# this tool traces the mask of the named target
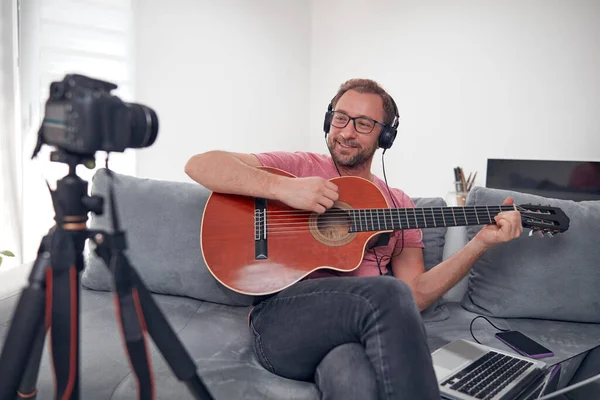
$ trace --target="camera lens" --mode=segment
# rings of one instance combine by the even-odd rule
[[[151,146],[157,138],[158,130],[158,118],[156,113],[150,108],[140,104],[130,103],[126,103],[131,113],[131,133],[130,142],[127,147],[134,148],[141,148]]]

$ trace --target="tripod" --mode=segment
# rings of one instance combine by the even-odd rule
[[[112,190],[110,196],[114,232],[110,234],[99,230],[88,230],[86,224],[88,211],[100,215],[103,211],[103,200],[100,196],[87,196],[88,183],[76,175],[76,166],[91,159],[59,150],[51,153],[51,160],[68,164],[69,173],[57,182],[57,189],[51,192],[55,213],[55,224],[43,238],[30,274],[28,286],[23,290],[14,314],[0,357],[0,400],[36,398],[36,386],[46,333],[49,331],[56,382],[55,398],[79,400],[79,346],[80,274],[84,267],[83,252],[86,238],[96,243],[95,252],[105,263],[114,277],[118,316],[131,365],[138,381],[139,399],[155,399],[155,392],[149,354],[145,335],[149,333],[175,375],[180,381],[184,381],[194,397],[201,400],[212,400],[210,393],[196,373],[196,366],[159,309],[145,285],[124,254],[126,244],[124,232],[120,230]]]

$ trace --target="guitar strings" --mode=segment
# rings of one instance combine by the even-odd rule
[[[441,213],[432,213],[431,211],[407,211],[403,213],[380,211],[370,212],[372,211],[363,211],[338,209],[334,210],[328,210],[320,216],[339,215],[346,215],[350,216],[352,214],[360,218],[373,216],[372,215],[384,217],[388,215],[406,217],[415,218],[415,214],[417,218],[446,215],[462,215],[466,214],[471,216],[483,213],[487,214],[487,210],[467,210],[455,212],[452,210],[445,210]],[[282,211],[267,211],[267,216],[274,218],[305,217],[309,217],[315,213],[311,211],[288,212]],[[490,210],[490,214],[498,215],[498,211]],[[405,209],[409,210],[413,209]]]
[[[301,223],[300,226],[285,226],[285,224],[281,224],[276,228],[271,225],[267,224],[268,233],[273,235],[277,234],[292,233],[306,232],[311,230],[311,227],[304,223]],[[421,229],[421,227],[411,227],[396,229],[387,229],[378,225],[378,229],[374,229],[360,232],[368,232],[405,230],[410,230]],[[484,221],[483,223],[475,224],[478,225],[487,225],[492,223]],[[454,225],[447,225],[448,227],[452,227]],[[348,226],[347,223],[342,225]],[[543,223],[543,221],[539,221],[537,222]],[[347,233],[351,233],[348,229]],[[435,227],[434,225],[429,227]],[[359,233],[357,232],[351,232],[354,233]]]
[[[442,227],[447,225],[451,227],[464,222],[465,225],[478,225],[477,221],[470,224],[463,218],[451,218],[448,222],[454,222],[454,225],[446,223],[442,218],[436,218],[435,220],[421,221],[416,221],[421,228],[425,225],[425,227],[437,227],[438,222]],[[272,227],[295,226],[304,225],[309,222],[309,219],[300,219],[286,220],[282,219],[276,222],[271,221],[267,222],[266,227]],[[348,219],[343,219],[322,217],[320,221],[316,224],[334,224],[341,225],[354,224]],[[386,226],[389,221],[384,220],[364,219],[355,223],[358,225],[365,224],[365,225],[378,226]],[[400,228],[403,229],[412,228],[410,221],[402,220],[393,220],[390,224],[404,225],[408,228]],[[529,218],[533,221],[544,223],[544,219],[534,218]],[[490,220],[486,217],[478,219],[480,222]],[[264,223],[264,220],[258,218],[257,223]],[[383,227],[380,229],[389,229]]]
[[[271,216],[266,225],[269,229],[269,233],[289,233],[310,231],[311,227],[306,225],[310,218],[312,212],[295,210],[287,211],[279,210],[281,211],[266,211],[269,216],[272,212],[281,216]],[[321,223],[335,225],[353,226],[346,211],[353,211],[354,210],[335,209],[337,210],[331,210],[319,217]],[[462,219],[467,216],[464,222],[468,226],[467,219],[477,214],[477,207],[486,207],[486,213],[489,211],[488,206],[476,206],[472,209],[468,209],[461,207],[446,207],[444,211],[455,209],[459,209],[464,212],[452,215],[447,215],[451,222],[454,221],[454,226],[458,226],[457,219],[463,225]],[[371,212],[370,215],[359,215],[361,224],[364,221],[366,227],[370,223],[374,229],[376,221],[379,228],[367,231],[397,230],[399,229],[386,228],[387,221],[383,220],[385,226],[381,228],[381,221],[378,214],[374,218]],[[434,223],[432,227],[437,227],[435,223],[440,222],[442,226],[452,226],[452,224],[447,224],[445,220],[446,215],[444,213],[441,218],[435,216],[431,219]],[[402,230],[419,229],[421,227],[410,227],[410,222],[405,218],[407,228],[398,228]],[[529,220],[544,223],[542,219],[529,216]],[[481,223],[478,218],[477,225],[484,225],[493,223],[485,220]],[[402,226],[402,216],[398,216],[399,225]],[[259,217],[258,222],[264,222],[264,217]],[[345,214],[345,218],[337,218],[340,214]],[[512,211],[513,208],[509,206],[502,206]],[[425,227],[427,227],[427,220],[424,216]],[[493,219],[491,212],[488,216]],[[280,213],[287,213],[284,217]],[[273,222],[273,220],[278,221],[284,222]],[[482,220],[486,217],[482,215]],[[503,211],[500,206],[499,210]]]
[[[488,209],[483,216],[476,210],[464,210],[458,213],[445,211],[437,214],[433,213],[430,215],[422,212],[414,213],[404,212],[405,215],[388,213],[393,223],[395,217],[401,224],[402,220],[408,221],[407,226],[410,226],[410,219],[418,222],[422,220],[426,222],[432,220],[434,221],[443,220],[447,217],[452,220],[465,218],[469,219],[474,216],[478,219],[498,215],[495,211],[488,213]],[[309,220],[314,213],[309,211],[298,211],[294,212],[276,211],[267,211],[267,215],[268,221],[267,226],[281,224],[301,224]],[[316,217],[321,221],[330,222],[347,222],[352,217],[348,211],[355,211],[338,209],[336,210],[329,210],[324,214]],[[382,215],[377,211],[374,216],[372,212],[364,212],[353,216],[362,221],[370,222],[381,221],[382,216],[384,224],[388,216],[386,213]],[[257,216],[257,221],[264,222],[264,215]],[[272,221],[283,221],[285,222],[274,223]],[[300,220],[300,222],[293,222]]]
[[[289,223],[271,224],[267,223],[268,232],[271,234],[283,233],[304,232],[309,231],[312,227],[305,223],[308,221],[301,222],[294,223]],[[396,230],[408,230],[421,229],[421,227],[409,227],[397,229],[390,229],[383,227],[379,223],[377,229],[375,229],[375,224],[370,224],[374,229],[365,231],[368,232]],[[343,221],[337,226],[342,225],[347,227],[352,224],[349,224],[348,221]],[[483,225],[492,224],[492,222],[483,221],[483,222],[474,225]],[[538,220],[539,224],[544,222],[542,220]],[[452,227],[453,225],[450,224],[446,226]],[[434,228],[435,226],[429,226]]]
[[[458,206],[456,207],[436,207],[414,208],[400,208],[396,209],[384,208],[364,209],[360,210],[352,209],[344,209],[336,208],[327,210],[327,214],[332,213],[357,212],[372,212],[369,210],[376,210],[405,212],[414,213],[412,210],[414,210],[420,214],[426,210],[428,213],[430,210],[450,212],[458,210],[461,214],[463,211],[470,212],[475,212],[479,209],[481,212],[500,207],[500,211],[512,211],[515,209],[511,206],[484,206],[462,207]],[[312,214],[312,211],[294,210],[267,210],[267,214],[285,214],[289,215],[298,214]],[[516,208],[520,211],[526,211],[518,207]]]
[[[360,221],[383,221],[385,224],[388,218],[392,221],[396,220],[403,221],[408,221],[407,225],[410,225],[410,220],[417,221],[433,221],[449,219],[453,220],[460,219],[470,219],[474,217],[478,220],[494,216],[500,214],[497,212],[488,212],[488,210],[482,215],[477,211],[450,212],[436,213],[425,213],[405,212],[404,215],[397,213],[383,213],[375,212],[375,216],[372,212],[350,213],[345,210],[330,210],[323,214],[316,216],[319,220],[345,222],[351,219],[357,219]],[[302,221],[309,220],[314,213],[306,211],[286,214],[276,213],[272,211],[267,211],[268,224],[274,221],[284,221],[284,223],[300,219]],[[262,215],[256,215],[257,220],[263,222],[265,217]]]
[[[417,221],[418,227],[412,227],[410,222],[402,221],[391,221],[390,225],[400,225],[400,229],[435,228],[438,224],[442,227],[446,226],[451,227],[455,226],[482,225],[490,224],[493,222],[487,218],[480,218],[478,222],[473,221],[470,225],[464,218],[452,219],[446,222],[441,219],[426,221]],[[325,218],[317,224],[324,225],[356,225],[361,226],[362,224],[373,227],[377,226],[379,230],[389,230],[394,228],[387,228],[388,221],[364,220],[354,223],[346,219]],[[289,220],[280,222],[267,222],[267,228],[275,228],[303,226],[307,224],[310,220]],[[537,222],[541,224],[552,225],[542,219],[536,218],[531,218],[531,222]],[[264,223],[264,220],[259,220],[258,223]],[[402,227],[403,225],[407,228]]]

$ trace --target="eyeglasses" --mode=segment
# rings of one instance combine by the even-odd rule
[[[360,117],[351,117],[343,112],[339,111],[333,111],[333,115],[331,125],[337,128],[342,128],[346,127],[350,120],[352,120],[356,131],[362,134],[367,134],[371,133],[377,124],[385,127],[385,124],[367,117],[362,116]]]

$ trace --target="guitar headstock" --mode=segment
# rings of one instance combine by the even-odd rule
[[[530,236],[533,232],[537,232],[543,236],[544,232],[550,236],[567,231],[569,227],[570,219],[560,208],[556,207],[529,204],[517,205],[517,210],[521,213],[522,227],[531,229]]]

